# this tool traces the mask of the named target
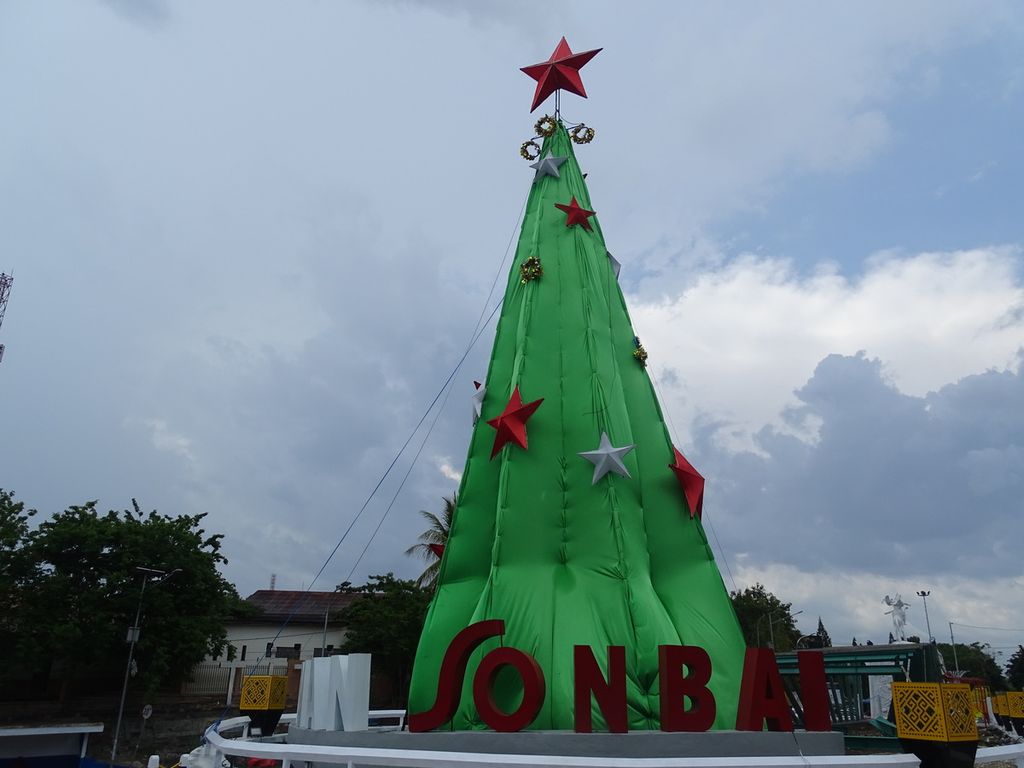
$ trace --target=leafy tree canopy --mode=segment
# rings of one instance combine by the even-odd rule
[[[341,648],[344,653],[372,653],[374,670],[385,670],[395,685],[397,701],[402,702],[406,699],[413,661],[432,592],[419,587],[415,581],[396,579],[392,573],[371,576],[368,583],[354,588],[347,584],[339,585],[338,590],[358,594],[357,599],[339,613],[348,635]]]
[[[0,489],[0,606],[7,607],[0,612],[0,635],[11,633],[16,629],[16,617],[21,601],[20,586],[35,569],[35,564],[24,553],[23,546],[29,531],[29,519],[35,514],[34,510],[25,510],[23,502],[15,501],[13,492]]]
[[[420,514],[428,523],[427,529],[418,536],[419,541],[404,551],[406,555],[423,557],[429,564],[415,582],[418,586],[434,589],[440,568],[440,558],[430,545],[446,547],[457,504],[457,494],[453,493],[451,497],[442,497],[444,507],[440,515],[421,509]]]
[[[1024,690],[1024,645],[1019,645],[1018,648],[1011,657],[1007,665],[1006,671],[1011,690]]]
[[[984,679],[993,691],[1007,690],[1008,684],[1006,678],[993,657],[988,652],[989,644],[976,642],[968,645],[957,643],[955,658],[951,644],[941,643],[936,645],[941,654],[947,670],[953,670],[955,663],[965,675]]]
[[[219,573],[218,566],[226,561],[220,552],[221,534],[208,535],[200,526],[204,515],[168,517],[155,511],[143,514],[133,499],[133,510],[98,512],[95,501],[67,508],[32,530],[20,522],[11,498],[0,493],[0,525],[18,533],[12,549],[17,561],[32,564],[30,569],[22,565],[13,587],[15,609],[3,628],[10,632],[17,665],[70,682],[79,670],[113,671],[124,665],[127,629],[133,624],[144,580],[154,578],[137,570],[141,566],[172,574],[161,582],[147,581],[140,620],[141,632],[136,651],[140,679],[147,691],[182,680],[207,654],[219,654],[226,642],[224,620],[242,603],[234,589]]]
[[[816,632],[802,639],[801,646],[812,648],[827,648],[832,647],[832,642],[830,636],[825,627],[819,615],[818,626]],[[854,645],[857,643],[854,638]]]
[[[741,591],[734,591],[729,594],[748,647],[768,646],[774,634],[775,651],[793,650],[800,635],[791,612],[791,603],[784,603],[758,582],[754,587],[749,587]]]

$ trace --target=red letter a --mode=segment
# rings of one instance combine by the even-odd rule
[[[592,733],[591,693],[596,699],[600,712],[604,716],[609,732],[624,733],[628,731],[626,687],[625,646],[609,646],[607,654],[608,680],[604,679],[590,646],[576,645],[574,649],[574,731],[581,733]]]
[[[736,730],[761,731],[766,721],[770,731],[793,731],[789,708],[773,652],[766,648],[748,648],[746,652],[737,715]]]
[[[662,731],[706,731],[713,725],[716,715],[716,703],[712,692],[706,687],[711,677],[712,669],[710,657],[704,649],[696,646],[660,645],[659,650],[660,710],[661,727]],[[684,696],[692,701],[690,709],[686,710]],[[682,668],[685,664],[688,674],[683,677]]]

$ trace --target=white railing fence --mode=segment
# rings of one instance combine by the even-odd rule
[[[249,718],[240,717],[214,723],[206,732],[204,746],[194,751],[182,764],[183,768],[220,768],[224,756],[259,758],[281,761],[281,768],[292,768],[293,763],[319,763],[337,765],[393,766],[397,768],[441,768],[446,765],[466,768],[855,768],[918,768],[920,761],[912,754],[845,755],[830,756],[637,758],[586,756],[475,753],[431,750],[380,749],[338,746],[320,746],[284,743],[276,740],[247,741]],[[1024,768],[1024,743],[997,747],[979,748],[975,764],[984,764],[1000,761],[1015,762],[1018,768]],[[398,724],[370,729],[394,730],[404,726],[405,711],[399,710],[378,710],[369,712],[371,721],[394,719]],[[224,733],[239,730],[242,738],[227,738]],[[294,722],[294,714],[282,716],[282,723]]]
[[[183,695],[224,695],[227,699],[226,703],[230,705],[233,692],[238,688],[238,679],[242,675],[287,675],[291,660],[284,658],[269,658],[256,665],[251,662],[235,661],[209,661],[196,664],[190,672],[189,679],[182,683],[180,691]]]

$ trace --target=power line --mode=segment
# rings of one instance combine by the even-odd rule
[[[648,371],[656,393],[661,404],[661,409],[668,419],[671,436],[675,443],[679,444],[679,433],[675,426],[666,400],[654,374],[652,369],[649,368]],[[727,556],[718,536],[712,519],[709,517],[707,522],[715,541],[729,577],[734,593],[738,590]]]
[[[390,512],[398,496],[401,492],[437,422],[446,405],[452,390],[448,386],[454,375],[460,368],[494,316],[503,304],[503,299],[497,303],[486,318],[484,317],[498,281],[503,271],[527,204],[525,200],[517,217],[501,261],[500,262],[466,348],[454,371],[441,389],[446,394],[398,487],[383,514],[350,570],[345,581],[349,581]],[[424,420],[429,413],[437,399],[437,397],[424,415]],[[413,433],[413,436],[423,422],[422,418]]]
[[[957,622],[948,622],[955,626],[984,630],[999,631],[1004,631],[1024,633],[1024,628],[1012,628],[971,625]]]
[[[331,562],[350,533],[425,421],[449,386],[482,333],[481,323],[486,324],[501,305],[501,301],[493,310],[487,321],[483,319],[498,279],[508,256],[515,233],[526,206],[525,201],[516,221],[512,236],[508,243],[472,334],[466,349],[414,427],[405,441],[379,479],[314,576],[308,587],[304,588],[302,592],[309,592]],[[298,603],[282,622],[271,642],[276,643],[298,610]],[[249,668],[253,669],[267,657],[263,653]],[[376,530],[380,528],[379,523]]]
[[[373,532],[346,576],[345,581],[350,581],[355,571],[389,514],[411,473],[422,451],[445,407],[453,387],[448,387],[447,392],[417,450],[405,474]],[[501,301],[494,308],[482,327],[478,329],[477,334],[470,344],[470,350],[479,338],[487,324],[501,306]]]

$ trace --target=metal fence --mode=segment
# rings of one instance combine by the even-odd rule
[[[191,672],[190,679],[182,684],[181,693],[185,695],[226,695],[229,689],[233,689],[236,696],[240,688],[241,677],[251,675],[286,675],[288,670],[289,659],[265,659],[259,664],[249,664],[239,661],[203,662],[195,666]],[[232,675],[237,675],[233,687],[231,683]]]
[[[228,662],[203,662],[195,666],[191,672],[190,679],[182,685],[181,693],[187,695],[217,695],[224,694],[228,689],[230,679],[235,670],[235,664]]]

